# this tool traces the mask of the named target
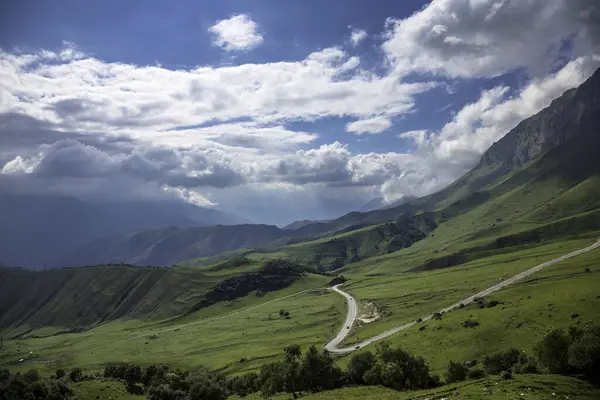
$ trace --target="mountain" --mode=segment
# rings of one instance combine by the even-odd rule
[[[381,208],[384,204],[384,198],[382,197],[375,197],[368,202],[360,208],[357,210],[361,212],[366,212],[375,210]]]
[[[241,248],[259,248],[267,246],[274,241],[287,235],[291,235],[290,231],[283,230],[275,226],[250,224],[245,225],[225,226],[221,225],[202,227],[185,228],[171,227],[155,230],[147,230],[131,234],[108,237],[94,240],[68,253],[56,262],[61,266],[93,265],[113,263],[123,263],[139,265],[156,266],[172,265],[186,259],[210,256],[220,253]]]
[[[40,269],[46,265],[50,267],[58,266],[52,263],[67,252],[96,238],[148,229],[175,226],[186,227],[204,225],[243,223],[242,219],[216,210],[201,208],[187,203],[171,201],[159,202],[135,202],[95,203],[87,202],[71,197],[40,195],[0,195],[0,251],[5,264]]]
[[[310,220],[306,219],[306,220],[295,221],[283,227],[282,229],[287,230],[296,230],[301,228],[307,225],[324,222],[327,222],[331,220]]]

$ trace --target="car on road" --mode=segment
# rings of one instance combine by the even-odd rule
[[[354,348],[357,349],[361,348],[360,347],[360,345],[358,345]]]
[[[350,329],[350,326],[347,326],[347,329]]]

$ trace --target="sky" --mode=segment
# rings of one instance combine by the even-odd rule
[[[544,108],[565,91],[580,84],[600,66],[600,4],[595,0],[491,0],[377,1],[377,6],[360,0],[246,1],[126,1],[106,0],[102,2],[6,0],[0,6],[0,193],[61,194],[99,201],[129,201],[175,199],[234,213],[260,223],[283,224],[296,220],[332,218],[357,209],[377,196],[390,203],[405,196],[422,196],[441,189],[476,165],[485,150],[523,120]]]

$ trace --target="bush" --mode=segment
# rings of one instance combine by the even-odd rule
[[[364,374],[364,380],[367,385],[379,385],[399,390],[406,390],[427,388],[439,385],[439,377],[430,375],[428,367],[423,359],[419,357],[414,357],[409,353],[399,348],[392,348],[385,342],[377,345],[377,360],[373,367]]]
[[[467,373],[467,378],[470,379],[480,379],[485,377],[486,375],[486,373],[481,369],[472,369],[474,370],[469,370]]]
[[[570,337],[561,330],[554,330],[547,334],[534,349],[536,355],[541,365],[543,365],[550,373],[563,374],[568,373],[570,369],[568,361],[568,352],[571,341]]]
[[[81,368],[77,367],[70,370],[69,377],[72,382],[77,382],[81,381],[83,374]]]
[[[485,356],[483,360],[483,367],[485,372],[491,375],[497,375],[503,371],[507,371],[511,370],[514,365],[518,364],[521,356],[521,352],[517,348],[513,348],[503,352],[496,353],[490,356]]]
[[[60,379],[66,376],[66,373],[64,369],[58,369],[56,372],[56,379]]]
[[[580,335],[574,339],[568,351],[568,362],[571,367],[584,374],[597,382],[600,382],[600,327],[586,327]]]
[[[457,362],[450,361],[447,367],[445,375],[447,383],[453,383],[462,381],[466,380],[468,369],[464,364]]]
[[[509,371],[502,371],[500,374],[500,376],[502,379],[509,380],[513,378],[512,373]]]
[[[150,387],[148,391],[148,400],[185,400],[187,396],[185,392],[178,390],[172,390],[169,386],[165,384],[160,384],[162,385],[154,386]]]
[[[375,357],[370,351],[365,352],[353,355],[348,364],[346,373],[348,380],[352,383],[356,384],[361,385],[365,383],[364,378],[365,373],[372,368],[376,361]]]

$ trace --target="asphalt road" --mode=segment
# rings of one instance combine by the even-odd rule
[[[325,349],[333,353],[347,353],[390,336],[396,333],[411,327],[417,323],[414,321],[406,324],[389,330],[365,340],[353,346],[340,348],[338,347],[349,334],[351,329],[346,328],[353,325],[357,317],[357,305],[355,299],[349,294],[338,288],[342,285],[337,285],[331,288],[345,297],[348,305],[348,314],[345,322],[337,336],[325,345]],[[590,251],[600,247],[600,239],[595,243],[587,247],[562,256],[555,259],[538,265],[528,270],[518,274],[463,300],[457,302],[439,311],[445,313],[449,312],[462,304],[466,306],[471,303],[477,298],[486,296],[507,286],[528,277],[537,272],[545,268],[568,259]],[[432,314],[422,318],[423,321],[431,320]]]

